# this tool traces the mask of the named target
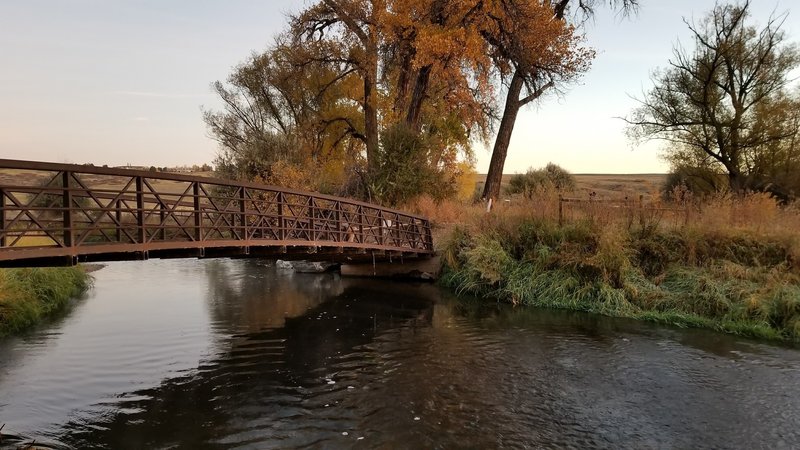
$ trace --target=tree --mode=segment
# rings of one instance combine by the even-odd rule
[[[435,174],[421,191],[433,194],[453,191],[438,182],[456,183],[463,162],[474,164],[471,145],[477,137],[487,142],[496,111],[495,77],[513,78],[514,70],[548,75],[537,79],[520,77],[519,92],[566,80],[583,71],[592,53],[582,48],[575,27],[553,17],[553,4],[534,0],[320,0],[291,19],[290,28],[277,45],[238,68],[226,84],[216,83],[215,88],[225,104],[225,111],[205,113],[210,130],[226,150],[216,162],[219,172],[233,171],[239,176],[268,178],[277,161],[290,161],[297,166],[310,157],[314,161],[331,153],[331,160],[344,161],[360,178],[366,196],[380,199],[401,198],[386,192],[401,188],[394,178],[396,163],[417,154],[425,168],[417,173]]]
[[[788,126],[793,109],[787,102],[788,73],[800,63],[800,49],[786,42],[786,34],[780,29],[787,15],[772,16],[761,30],[748,23],[750,3],[745,3],[718,5],[698,23],[686,23],[691,32],[694,47],[691,51],[676,45],[668,67],[653,74],[653,87],[640,101],[640,105],[627,119],[629,136],[635,140],[662,139],[674,145],[668,152],[679,159],[709,162],[725,169],[730,190],[737,192],[764,186],[764,175],[768,166],[775,166],[767,158],[770,153],[777,157],[779,150],[797,135],[797,126]]]
[[[347,49],[341,55],[357,69],[364,82],[362,106],[364,114],[366,154],[370,174],[377,173],[376,156],[379,150],[374,140],[375,135],[401,121],[412,131],[431,134],[441,133],[442,128],[436,125],[437,117],[459,118],[464,132],[450,135],[462,137],[460,148],[466,149],[473,131],[488,139],[489,125],[495,116],[493,74],[509,79],[512,93],[517,98],[525,86],[526,98],[507,103],[498,144],[507,146],[518,108],[536,98],[550,86],[571,80],[587,68],[592,52],[580,46],[581,39],[575,28],[561,19],[569,2],[564,0],[558,6],[534,0],[476,0],[466,1],[444,0],[325,0],[308,9],[295,20],[293,28],[314,41],[338,42]],[[581,8],[588,8],[591,2],[581,1]]]
[[[210,133],[220,144],[220,151],[215,164],[220,175],[237,179],[258,179],[265,182],[276,183],[287,179],[276,180],[275,164],[280,161],[282,170],[291,165],[293,171],[307,173],[307,177],[291,177],[292,180],[320,180],[319,173],[328,174],[323,180],[333,179],[331,184],[342,184],[348,154],[352,148],[360,118],[359,109],[346,100],[352,97],[353,85],[358,80],[350,73],[330,64],[316,63],[308,57],[308,52],[324,51],[314,46],[299,47],[284,36],[265,52],[253,55],[246,61],[235,68],[226,83],[217,82],[212,85],[223,103],[223,110],[204,110],[204,118]],[[291,187],[320,189],[320,182],[312,186],[305,182]]]
[[[506,89],[506,96],[504,108],[495,140],[483,195],[483,200],[496,199],[500,193],[504,165],[519,110],[539,98],[549,90],[556,89],[574,81],[587,70],[594,53],[580,45],[582,38],[576,34],[578,24],[568,24],[570,0],[560,0],[552,2],[501,2],[504,14],[499,16],[493,33],[486,33],[485,37],[493,49],[492,54]],[[553,47],[541,47],[549,41],[540,39],[541,33],[533,19],[534,3],[547,7],[551,24],[560,23],[564,28],[564,33],[557,41],[560,45]],[[596,0],[579,0],[578,9],[583,20],[591,17]],[[626,12],[638,6],[637,0],[609,0],[609,4],[620,7]]]
[[[354,72],[362,79],[363,95],[358,100],[363,111],[363,130],[359,132],[353,129],[353,135],[362,140],[365,146],[368,170],[372,173],[376,168],[377,154],[379,143],[378,85],[379,81],[379,48],[381,39],[377,16],[386,5],[380,0],[324,0],[308,8],[292,20],[292,33],[300,45],[315,48],[324,48],[330,52],[315,52],[307,61],[332,64],[341,68],[343,74]],[[334,79],[331,83],[336,83],[340,79]]]

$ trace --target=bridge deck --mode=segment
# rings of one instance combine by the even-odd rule
[[[434,253],[430,225],[427,219],[400,211],[354,200],[251,183],[176,174],[0,159],[0,267],[74,264],[78,262],[157,258],[230,256],[234,257],[265,256],[282,259],[305,259],[347,261],[363,261],[427,257]]]

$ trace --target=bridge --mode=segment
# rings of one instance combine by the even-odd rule
[[[0,159],[0,267],[73,265],[82,262],[197,257],[268,257],[276,259],[298,259],[354,263],[424,259],[433,256],[433,245],[429,221],[425,218],[363,202],[331,196],[251,183],[179,174],[27,161]]]

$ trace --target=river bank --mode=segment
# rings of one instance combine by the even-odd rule
[[[618,317],[632,318],[685,327],[701,327],[750,337],[800,341],[800,252],[796,233],[777,235],[756,234],[739,229],[686,226],[674,229],[618,223],[598,223],[583,219],[562,225],[548,217],[500,212],[454,227],[440,249],[445,265],[442,283],[459,293],[473,294],[488,299],[516,304],[583,311]]]
[[[91,283],[90,271],[97,270],[95,266],[86,267],[82,266],[73,267],[0,269],[0,337],[25,330],[33,326],[55,313],[64,309],[70,299],[77,297],[87,290]]]

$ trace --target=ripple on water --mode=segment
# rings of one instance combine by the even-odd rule
[[[12,355],[0,374],[0,420],[27,434],[54,439],[76,447],[134,448],[193,447],[247,448],[348,447],[353,446],[395,448],[599,447],[603,448],[788,447],[799,439],[800,400],[793,394],[800,383],[800,352],[705,332],[672,329],[581,314],[525,309],[466,310],[451,302],[433,286],[341,279],[332,276],[302,277],[276,271],[255,262],[218,260],[115,265],[98,272],[94,296],[56,329],[29,340],[30,353],[22,341],[0,349],[0,355]],[[137,280],[157,278],[164,273],[174,285],[162,292]]]

